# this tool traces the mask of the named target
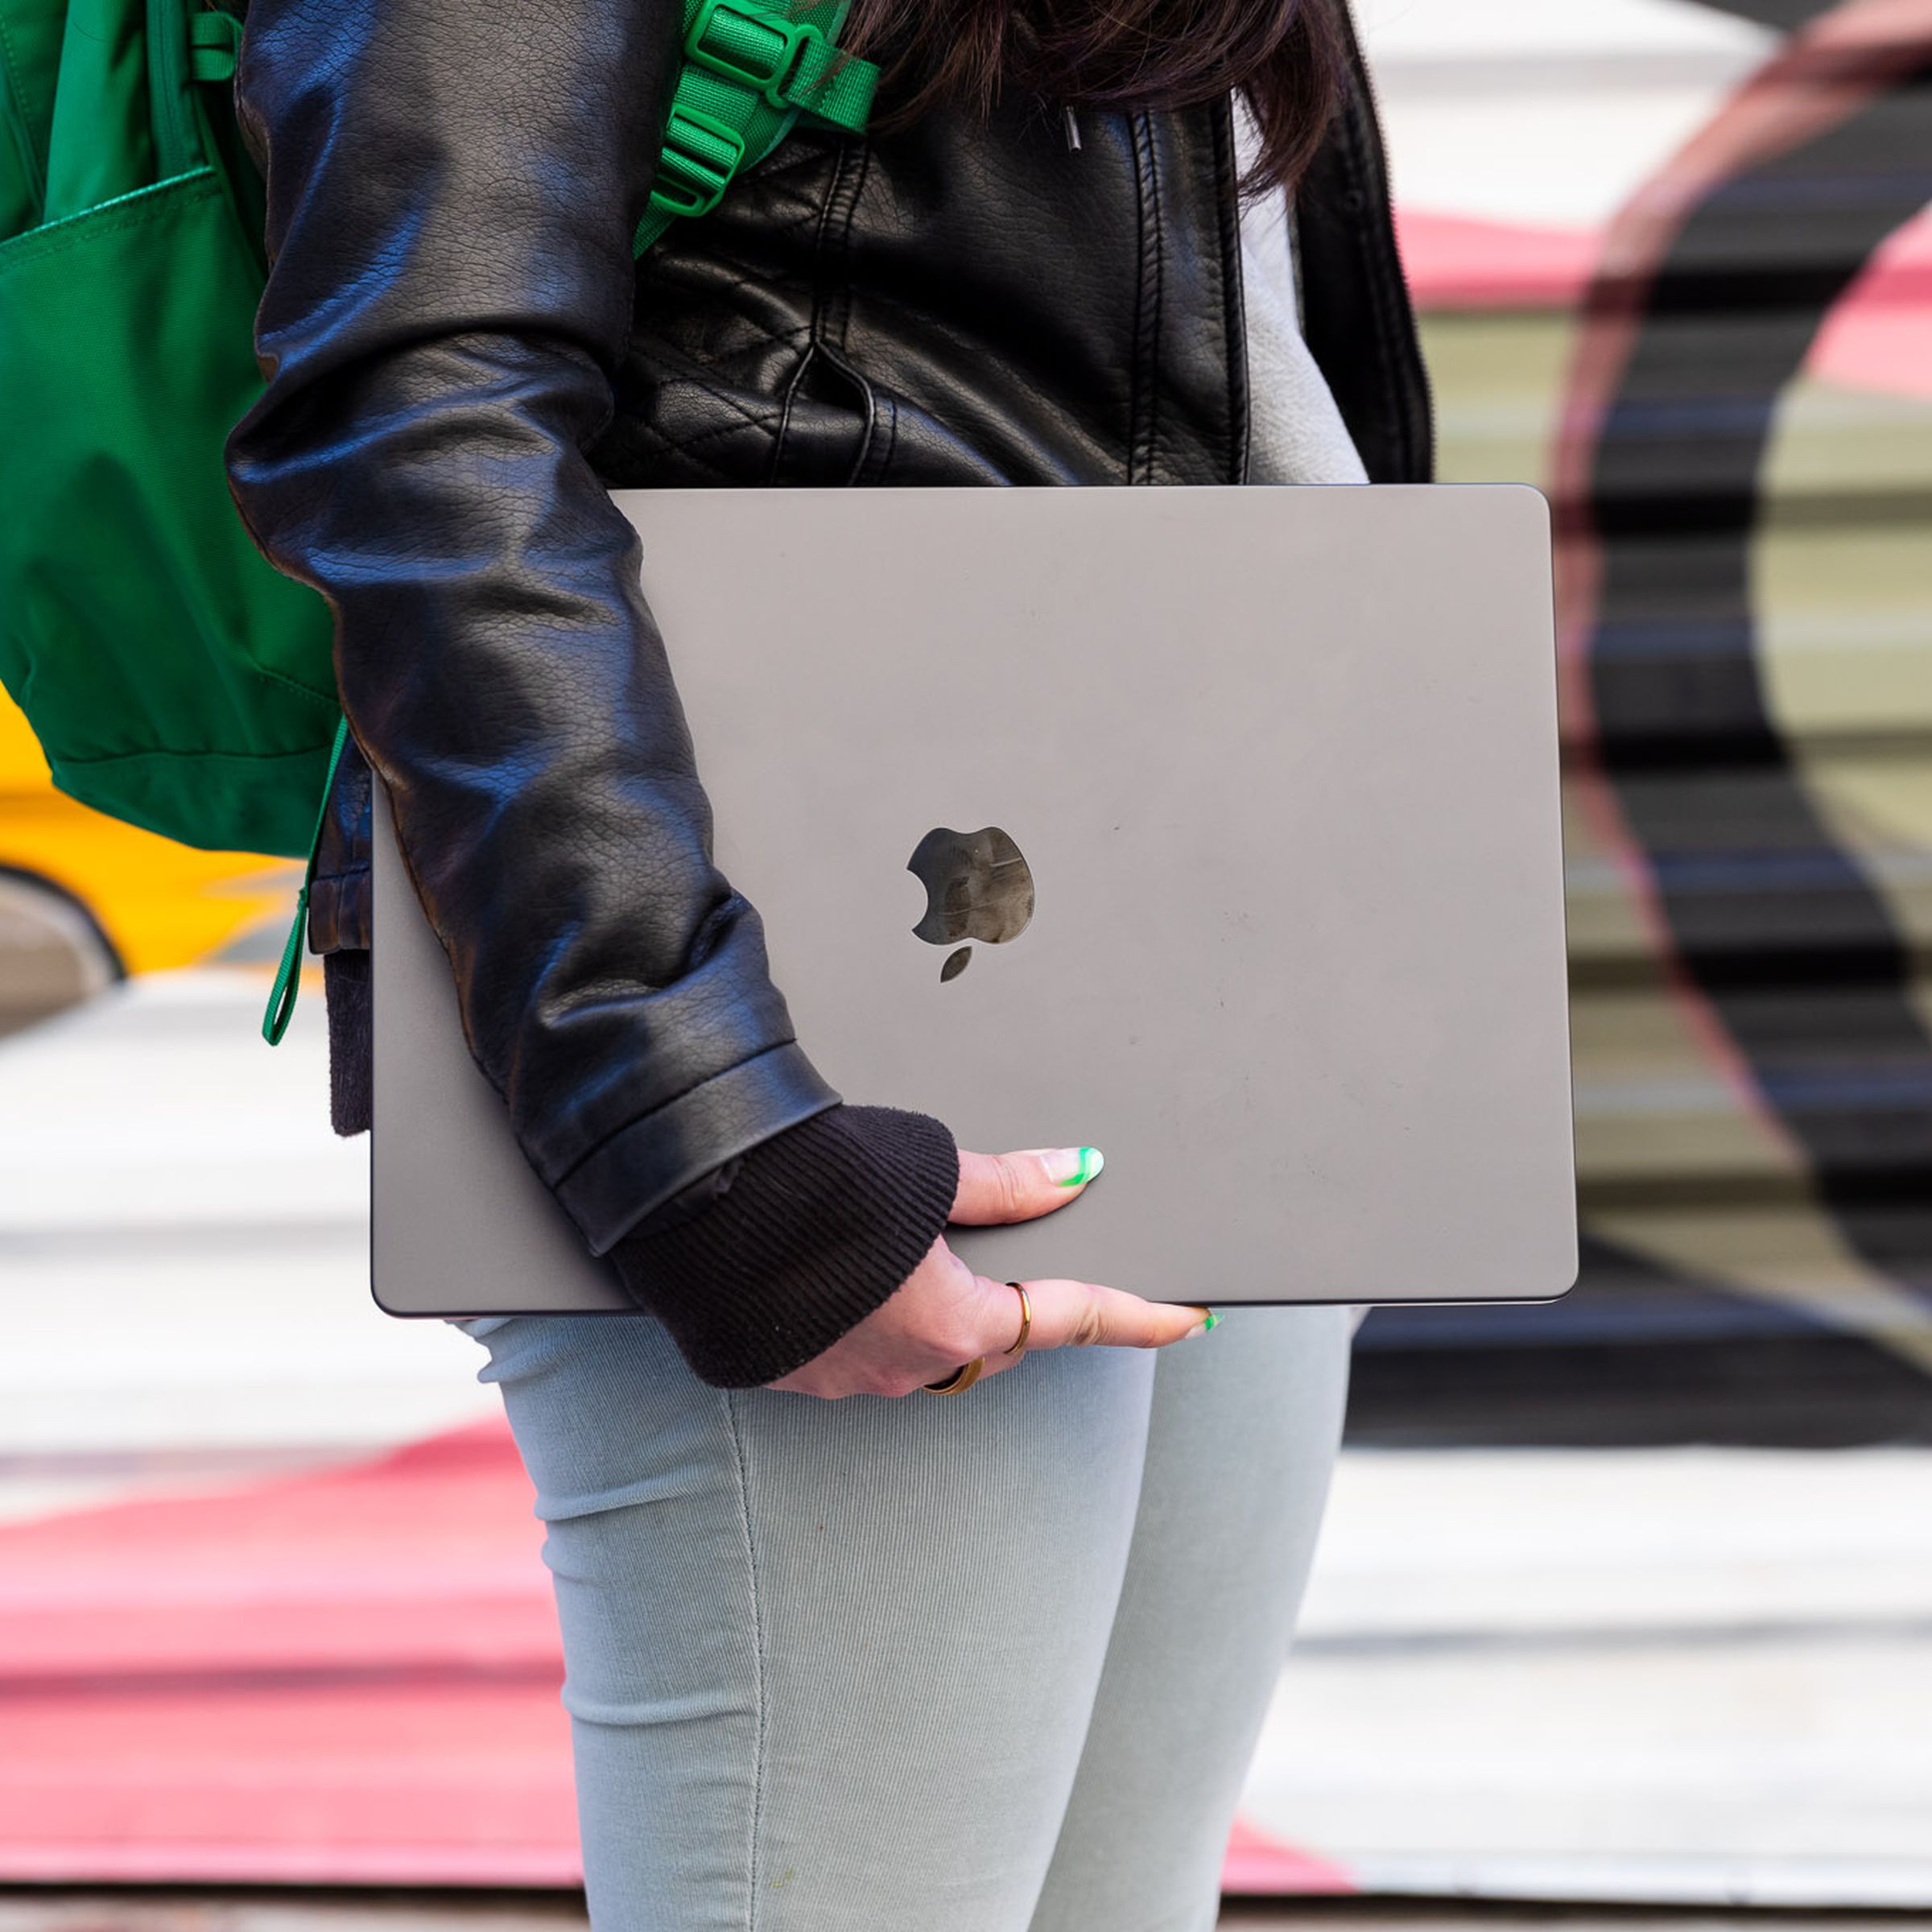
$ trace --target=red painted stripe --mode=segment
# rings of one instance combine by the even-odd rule
[[[1406,279],[1418,305],[1426,309],[1572,308],[1580,300],[1596,266],[1601,237],[1597,233],[1505,223],[1404,206],[1397,211],[1398,236]]]
[[[493,1848],[483,1858],[474,1846],[423,1845],[393,1856],[365,1847],[317,1847],[207,1842],[188,1845],[143,1843],[115,1846],[56,1843],[8,1849],[0,1862],[0,1877],[10,1883],[71,1883],[78,1873],[82,1882],[138,1885],[390,1885],[399,1887],[569,1889],[582,1885],[581,1864],[574,1847],[525,1852]]]
[[[0,1881],[573,1886],[580,1881],[559,1641],[529,1488],[505,1429],[497,1423],[431,1439],[374,1462],[209,1495],[154,1498],[0,1530]],[[1349,1889],[1345,1873],[1247,1831],[1230,1847],[1230,1885],[1245,1891]]]

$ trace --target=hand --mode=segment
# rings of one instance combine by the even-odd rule
[[[1022,1307],[1011,1286],[975,1274],[940,1238],[889,1299],[810,1362],[770,1385],[830,1399],[857,1393],[904,1396],[945,1377],[978,1356],[986,1357],[982,1378],[1017,1365],[1024,1357],[1006,1356],[1019,1332]],[[1067,1346],[1162,1347],[1203,1331],[1209,1312],[1199,1307],[1154,1303],[1111,1288],[1062,1279],[1026,1282],[1033,1315],[1026,1352]],[[1036,1219],[1076,1199],[1099,1168],[1092,1150],[1052,1149],[990,1156],[960,1151],[960,1182],[950,1219],[964,1225],[1005,1224]]]

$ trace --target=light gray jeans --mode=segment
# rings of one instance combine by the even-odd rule
[[[1215,1330],[1158,1354],[1104,1348],[1043,1352],[956,1397],[825,1401],[764,1389],[724,1393],[698,1381],[649,1318],[528,1317],[472,1320],[537,1493],[559,1608],[590,1910],[596,1932],[1198,1932],[1214,1925],[1222,1850],[1310,1564],[1342,1418],[1350,1327],[1345,1310],[1233,1309]]]

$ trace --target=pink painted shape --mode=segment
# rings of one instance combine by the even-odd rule
[[[1579,301],[1596,265],[1600,237],[1592,231],[1535,227],[1493,221],[1405,206],[1397,210],[1398,237],[1407,278],[1417,305],[1428,309],[1567,308]]]
[[[1404,207],[1397,211],[1398,233],[1410,286],[1418,308],[1438,311],[1571,308],[1580,302],[1597,265],[1602,236],[1593,231],[1536,228]],[[1932,399],[1932,210],[1894,233],[1827,316],[1807,359],[1807,372],[1818,380],[1876,393]]]
[[[1360,1885],[1344,1867],[1328,1860],[1276,1841],[1245,1820],[1237,1818],[1232,1832],[1224,1868],[1222,1888],[1226,1893],[1252,1896],[1333,1895],[1354,1894],[1360,1890]]]
[[[377,1461],[213,1496],[147,1500],[0,1530],[0,1878],[12,1880],[571,1885],[580,1880],[556,1623],[528,1486],[505,1427],[496,1422],[435,1438]]]
[[[1894,233],[1827,318],[1807,358],[1807,372],[1820,380],[1879,393],[1932,400],[1932,210]]]

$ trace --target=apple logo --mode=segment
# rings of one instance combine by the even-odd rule
[[[1000,828],[990,827],[968,834],[937,827],[920,840],[906,866],[926,888],[928,902],[926,914],[912,930],[917,937],[935,946],[956,947],[940,968],[942,983],[956,978],[968,962],[972,950],[959,942],[976,939],[993,945],[1014,939],[1026,929],[1034,910],[1036,887],[1028,864],[1012,837]]]

